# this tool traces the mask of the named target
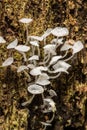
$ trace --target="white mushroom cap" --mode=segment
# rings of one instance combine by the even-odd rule
[[[42,71],[47,71],[47,67],[39,66],[34,68],[30,71],[31,76],[32,75],[35,76],[40,75]]]
[[[35,36],[29,36],[28,38],[33,40],[42,41],[43,39],[43,37]]]
[[[71,68],[71,65],[67,63],[62,60],[59,60],[53,67],[55,70],[59,68],[65,68],[66,71],[70,66]]]
[[[10,43],[7,47],[7,49],[11,49],[16,47],[18,43],[18,39],[16,39]]]
[[[14,61],[13,57],[10,57],[8,58],[4,61],[2,65],[3,67],[11,65]]]
[[[48,44],[43,47],[45,52],[46,53],[50,53],[54,55],[56,54],[56,45],[52,44]]]
[[[1,36],[0,37],[0,43],[6,43],[5,39]]]
[[[31,18],[23,18],[19,20],[19,22],[28,24],[29,23],[33,21]]]
[[[72,45],[67,44],[67,42],[65,42],[65,44],[61,47],[60,51],[66,51],[72,48]]]
[[[16,50],[20,52],[26,52],[30,50],[30,47],[25,45],[19,45],[15,47]]]
[[[17,72],[20,72],[26,69],[28,69],[28,67],[24,65],[22,65],[18,67]]]
[[[42,86],[35,84],[31,85],[28,87],[28,92],[30,92],[32,94],[37,95],[35,94],[40,94],[44,92],[44,90]]]
[[[51,32],[54,36],[60,37],[67,36],[69,33],[68,29],[65,27],[58,27],[54,28]]]
[[[55,63],[60,59],[62,58],[61,54],[60,56],[56,56],[52,57],[52,58],[49,64],[51,65]]]
[[[46,85],[50,84],[49,77],[46,73],[41,73],[43,74],[39,75],[39,77],[36,81],[36,83],[43,86]]]
[[[50,35],[52,30],[52,28],[48,28],[44,33],[43,36],[42,34],[43,39]]]
[[[39,46],[38,41],[30,41],[30,44],[34,46]]]
[[[29,61],[34,60],[39,60],[39,56],[38,55],[34,55],[32,56],[28,59]]]
[[[75,42],[72,48],[73,50],[73,54],[74,54],[82,50],[84,47],[81,41],[76,41],[78,42]]]

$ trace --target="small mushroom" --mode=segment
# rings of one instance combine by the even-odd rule
[[[39,60],[39,56],[38,55],[34,55],[32,56],[28,59],[29,61],[34,60]]]
[[[40,41],[44,40],[43,39],[43,37],[37,36],[28,36],[28,39]]]
[[[56,55],[56,45],[52,44],[47,44],[49,45],[46,45],[42,48],[44,48],[44,53],[47,54],[49,53],[53,55]]]
[[[30,44],[34,46],[39,46],[38,41],[30,41]]]
[[[53,40],[52,38],[51,44],[58,44],[58,46],[62,44],[63,44],[63,38],[54,38]]]
[[[22,18],[18,21],[25,24],[28,24],[33,21],[31,18]]]
[[[44,98],[43,94],[44,90],[42,86],[35,84],[31,85],[28,87],[28,92],[32,94],[33,94],[33,95],[30,100],[31,103],[32,101],[35,96],[35,95],[40,94],[42,95],[42,98],[44,101],[43,97]]]
[[[17,71],[18,73],[27,69],[28,69],[28,67],[24,65],[22,65],[18,67]]]
[[[67,42],[67,40],[64,45],[61,47],[60,51],[66,51],[72,48],[72,45],[69,45]]]
[[[44,33],[42,36],[43,38],[44,39],[51,34],[52,28],[48,28]]]
[[[41,94],[45,91],[44,90],[42,86],[35,84],[31,85],[28,87],[28,92],[29,92],[34,95]]]
[[[1,44],[6,43],[6,41],[1,35],[0,37],[0,42]]]
[[[18,43],[18,39],[16,39],[10,43],[7,47],[7,49],[12,49],[16,47]]]
[[[30,50],[30,47],[25,45],[19,45],[15,47],[16,50],[20,52],[26,52]]]
[[[73,50],[73,54],[74,54],[82,50],[84,47],[81,41],[76,41],[78,42],[75,42],[72,48]]]
[[[43,98],[43,94],[44,90],[42,86],[35,84],[31,85],[28,87],[28,92],[32,94],[33,94],[33,96],[27,101],[23,103],[22,102],[22,106],[26,106],[30,104],[34,98],[36,96],[34,95],[40,94],[42,94],[42,98]]]
[[[67,63],[62,60],[60,60],[54,65],[53,66],[54,70],[58,69],[59,68],[64,68],[66,71],[71,65]]]
[[[50,84],[49,77],[46,73],[41,73],[43,74],[39,75],[39,77],[36,81],[36,83],[43,86],[48,85]]]
[[[22,23],[25,25],[26,31],[26,46],[28,43],[28,34],[29,36],[28,29],[29,23],[30,23],[34,20],[30,18],[23,18],[18,21]]]
[[[50,98],[44,98],[44,105],[48,105],[48,111],[50,111],[55,112],[56,110],[56,106],[54,101]]]
[[[62,56],[56,56],[52,57],[52,58],[49,64],[50,65],[55,64],[58,60],[62,58]]]
[[[2,65],[3,67],[11,65],[14,61],[13,57],[10,57],[8,58],[4,61]]]
[[[68,29],[65,27],[58,27],[54,28],[51,32],[54,36],[60,37],[67,36],[69,33]]]
[[[39,66],[34,68],[30,71],[30,73],[31,75],[36,76],[40,75],[42,71],[47,71],[47,67]]]

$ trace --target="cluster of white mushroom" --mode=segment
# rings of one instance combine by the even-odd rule
[[[67,71],[71,65],[65,62],[69,60],[75,55],[75,54],[83,49],[83,45],[81,41],[77,41],[71,40],[64,41],[63,38],[64,37],[68,35],[69,33],[68,29],[65,27],[57,27],[52,29],[52,28],[47,29],[42,36],[29,36],[28,32],[28,28],[29,24],[30,23],[34,20],[31,19],[25,18],[18,20],[25,25],[26,29],[26,44],[24,45],[18,45],[18,39],[16,39],[7,46],[7,49],[13,49],[18,52],[21,53],[24,59],[24,62],[28,63],[26,65],[22,65],[17,67],[17,71],[18,73],[24,71],[29,75],[31,75],[35,77],[35,82],[28,86],[28,90],[32,95],[33,93],[33,97],[37,94],[42,94],[44,106],[47,105],[48,105],[48,109],[44,112],[51,112],[55,113],[56,109],[55,103],[51,98],[51,97],[56,95],[56,92],[53,90],[49,90],[50,97],[45,97],[43,96],[45,88],[45,86],[50,85],[51,82],[50,79],[54,79],[58,77],[59,77],[62,72],[68,73],[68,71]],[[14,58],[15,57],[11,56],[3,62],[2,66],[4,67],[13,64],[14,60]],[[41,54],[39,46],[40,46],[40,42],[43,42],[44,44],[43,48],[44,57],[43,55],[43,59],[44,60],[40,59]],[[46,42],[47,37],[51,35],[55,36],[54,37],[49,44],[47,43]],[[57,55],[57,49],[60,45],[61,46],[60,51],[66,53],[63,55]],[[5,39],[1,36],[0,37],[0,44],[2,44],[6,43]],[[49,122],[50,124],[52,120],[47,122],[42,122],[42,124],[49,125]],[[71,56],[67,58],[67,55],[70,50],[72,51]],[[26,51],[28,54],[28,50],[30,54],[30,58],[26,56]],[[28,102],[21,104],[24,105]],[[71,44],[68,43],[72,42],[71,43]]]

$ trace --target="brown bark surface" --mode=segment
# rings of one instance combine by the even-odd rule
[[[69,75],[62,74],[57,81],[53,81],[53,86],[56,91],[58,95],[56,99],[55,98],[57,109],[55,119],[52,125],[48,130],[73,130],[71,129],[78,130],[87,130],[87,1],[85,0],[0,0],[0,33],[6,40],[8,45],[12,41],[17,37],[20,43],[25,44],[25,29],[23,25],[19,23],[19,19],[24,17],[33,18],[33,22],[29,27],[29,34],[40,35],[48,28],[59,26],[65,26],[70,30],[70,34],[67,38],[75,40],[81,40],[84,45],[84,50],[82,50],[72,62],[72,66],[70,72],[69,70]],[[2,68],[1,66],[3,61],[9,56],[10,56],[10,52],[6,50],[6,45],[0,45],[0,130],[42,130],[38,123],[41,118],[39,114],[37,115],[38,112],[34,109],[34,105],[38,103],[37,99],[29,108],[29,106],[25,108],[21,107],[21,103],[28,100],[30,96],[27,92],[27,85],[28,81],[24,73],[18,75],[14,67],[10,67]],[[15,54],[15,58],[17,57],[19,62],[21,59],[20,54]],[[42,118],[48,118],[48,115]],[[33,121],[37,119],[37,123]],[[37,112],[33,114],[33,111]]]

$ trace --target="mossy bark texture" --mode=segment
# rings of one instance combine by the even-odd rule
[[[87,130],[87,51],[87,1],[85,0],[0,0],[0,35],[4,37],[5,38],[7,42],[6,44],[8,44],[16,38],[18,38],[19,42],[25,44],[26,38],[25,29],[23,25],[19,23],[19,19],[25,17],[32,18],[33,20],[29,27],[29,34],[32,35],[40,35],[48,28],[52,28],[58,26],[65,26],[69,29],[70,33],[70,35],[66,38],[76,40],[80,40],[83,42],[84,46],[84,50],[81,51],[73,61],[72,59],[72,67],[70,71],[69,70],[69,75],[62,74],[56,82],[53,81],[53,86],[55,90],[56,90],[58,95],[56,101],[57,110],[55,118],[55,120],[52,125],[52,130],[73,130],[71,129],[78,130]],[[24,73],[20,74],[17,74],[16,70],[14,67],[10,67],[2,68],[1,66],[3,61],[11,54],[10,52],[6,50],[6,46],[4,45],[0,45],[0,130],[31,130],[31,126],[32,126],[32,130],[43,130],[39,128],[37,123],[35,127],[33,125],[34,121],[30,121],[30,126],[28,120],[29,119],[30,115],[28,108],[23,108],[21,107],[21,103],[28,100],[29,99],[29,95],[26,90],[27,90],[27,84],[28,82],[26,77]],[[22,59],[21,58],[19,54],[15,54],[19,61],[18,62]]]

